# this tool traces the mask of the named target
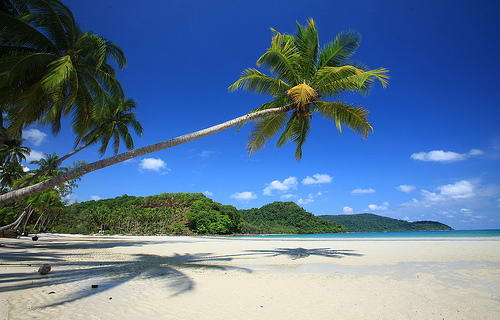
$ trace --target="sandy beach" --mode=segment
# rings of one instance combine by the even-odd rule
[[[500,241],[483,239],[469,240],[309,240],[173,237],[142,237],[122,236],[104,237],[43,235],[37,243],[27,239],[2,239],[0,249],[0,319],[260,319],[500,319]],[[47,275],[39,275],[36,270],[44,263],[50,263],[53,270]]]

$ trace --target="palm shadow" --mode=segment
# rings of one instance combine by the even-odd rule
[[[352,250],[335,250],[328,248],[315,248],[311,249],[301,248],[278,248],[270,250],[245,250],[253,254],[262,254],[268,256],[274,257],[279,256],[286,256],[293,260],[305,258],[311,256],[319,256],[331,258],[341,258],[345,256],[363,256],[362,254],[356,253]]]
[[[55,285],[92,281],[99,284],[98,288],[92,289],[90,284],[84,288],[80,288],[73,293],[56,302],[42,307],[51,307],[75,301],[107,291],[129,281],[140,277],[144,279],[161,279],[165,285],[173,291],[172,296],[176,296],[194,289],[196,283],[183,271],[187,269],[210,269],[226,271],[231,270],[246,272],[252,272],[252,269],[223,265],[217,262],[223,262],[232,261],[232,257],[214,256],[208,253],[200,253],[198,254],[175,254],[171,256],[162,256],[143,254],[131,255],[134,259],[130,261],[89,261],[67,262],[56,262],[53,266],[54,271],[44,276],[32,272],[22,273],[3,273],[0,282],[0,292],[16,291],[36,287],[47,287]]]

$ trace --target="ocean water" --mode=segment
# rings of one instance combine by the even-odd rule
[[[466,238],[489,238],[493,240],[500,240],[500,229],[490,229],[488,230],[461,230],[439,231],[414,231],[392,232],[378,232],[356,233],[344,233],[322,234],[290,234],[268,235],[242,236],[246,238],[281,238],[304,239],[323,239],[327,238],[348,239],[393,239],[400,238],[405,239],[412,238],[449,238],[453,239]]]

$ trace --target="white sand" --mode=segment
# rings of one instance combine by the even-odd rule
[[[37,243],[27,239],[0,239],[0,319],[124,319],[326,319],[500,319],[500,240],[463,240],[458,241],[420,240],[403,241],[345,240],[267,240],[179,237],[75,237],[43,235]],[[44,277],[35,272],[43,262],[52,264],[52,272]],[[91,284],[99,284],[98,289],[91,289]]]

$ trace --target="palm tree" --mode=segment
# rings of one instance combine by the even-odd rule
[[[11,189],[15,182],[26,175],[23,168],[19,163],[15,162],[6,162],[0,165],[0,188],[3,190],[11,190]]]
[[[264,66],[270,69],[272,77],[254,68],[244,70],[240,79],[230,86],[230,90],[244,89],[272,96],[273,100],[261,106],[255,110],[264,110],[285,105],[294,105],[293,111],[289,114],[280,113],[259,119],[256,124],[248,142],[248,149],[251,154],[263,147],[266,142],[282,130],[276,145],[281,146],[291,140],[296,144],[295,159],[301,159],[303,145],[310,129],[310,122],[315,112],[334,122],[340,132],[343,124],[366,138],[373,129],[367,117],[368,113],[363,107],[350,105],[340,101],[325,101],[326,98],[336,98],[345,91],[366,92],[374,80],[379,80],[385,88],[388,70],[382,68],[371,70],[348,64],[347,60],[352,56],[359,45],[360,39],[358,34],[351,32],[340,33],[335,40],[320,47],[318,34],[314,20],[310,19],[306,26],[297,25],[297,35],[282,34],[272,28],[274,35],[270,47],[257,61],[257,66]]]
[[[12,110],[11,121],[14,128],[18,129],[35,122],[50,124],[54,133],[59,131],[62,117],[72,115],[74,131],[78,134],[85,132],[91,124],[91,116],[95,106],[103,104],[107,97],[123,97],[121,85],[116,78],[114,68],[109,64],[112,60],[121,68],[125,67],[126,61],[123,51],[113,43],[93,33],[81,32],[77,26],[71,11],[58,0],[6,0],[5,10],[0,11],[0,106],[9,106]]]
[[[3,145],[0,146],[0,163],[15,163],[20,164],[24,160],[26,160],[26,157],[30,154],[31,150],[29,147],[23,146],[21,144],[22,140],[18,139],[13,140],[5,141]]]
[[[30,164],[34,164],[38,166],[38,171],[43,171],[47,169],[52,169],[51,171],[47,172],[49,175],[55,175],[57,172],[53,169],[56,169],[59,165],[59,158],[57,154],[55,153],[51,153],[53,154],[45,154],[44,157],[38,160],[31,161]]]
[[[129,127],[133,129],[138,136],[142,135],[144,129],[136,118],[136,114],[130,111],[136,108],[135,102],[131,99],[123,99],[121,98],[110,102],[110,105],[97,109],[93,126],[90,129],[87,134],[77,140],[77,144],[83,142],[85,146],[95,143],[100,143],[99,153],[102,157],[106,151],[110,141],[113,140],[113,151],[117,155],[120,145],[120,141],[124,142],[127,149],[130,150],[134,148],[134,141],[129,131]]]
[[[133,129],[137,135],[142,135],[144,129],[136,118],[136,114],[130,111],[136,108],[135,102],[131,99],[120,99],[109,100],[105,106],[96,109],[94,113],[91,127],[85,135],[77,138],[74,150],[59,159],[54,153],[56,158],[49,163],[40,164],[36,162],[32,162],[40,165],[40,170],[33,176],[21,183],[19,187],[23,187],[28,185],[39,177],[56,168],[65,160],[93,144],[101,143],[99,150],[100,156],[104,155],[111,140],[113,140],[113,150],[116,155],[119,150],[121,139],[125,144],[126,148],[130,150],[134,148],[134,142],[129,130],[129,126]],[[42,159],[38,161],[47,161],[47,159]],[[82,141],[83,145],[77,147]]]
[[[304,27],[299,25],[295,36],[280,33],[274,30],[271,46],[257,61],[258,65],[267,66],[276,77],[268,76],[255,69],[247,69],[241,78],[232,85],[229,89],[245,88],[272,95],[274,100],[245,115],[214,126],[168,140],[126,152],[82,166],[48,180],[0,195],[0,205],[37,193],[88,173],[133,158],[186,143],[254,120],[258,121],[249,143],[250,151],[256,150],[284,126],[284,131],[278,141],[279,146],[291,139],[297,144],[296,158],[301,158],[302,154],[301,148],[308,134],[312,114],[317,111],[322,115],[334,121],[339,129],[343,124],[365,136],[373,129],[367,119],[367,111],[361,107],[351,106],[340,101],[328,102],[322,99],[326,97],[334,97],[345,91],[366,92],[376,79],[386,86],[387,70],[383,68],[372,70],[345,64],[347,59],[352,55],[359,44],[359,39],[354,33],[340,33],[334,41],[320,48],[316,27],[313,20],[309,20],[308,25]]]

